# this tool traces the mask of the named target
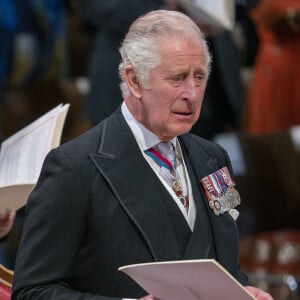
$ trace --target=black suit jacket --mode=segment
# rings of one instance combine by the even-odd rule
[[[137,298],[146,294],[132,280],[117,270],[119,266],[135,263],[193,258],[197,258],[196,241],[202,238],[194,230],[184,255],[180,254],[162,198],[170,196],[143,157],[127,124],[118,109],[113,115],[85,134],[51,152],[46,158],[40,178],[28,201],[23,234],[17,257],[12,299],[98,299]],[[228,213],[216,217],[209,206],[203,189],[200,184],[200,179],[226,165],[230,167],[226,153],[219,146],[191,134],[187,134],[179,137],[191,176],[199,183],[193,187],[195,201],[204,201],[204,206],[210,223],[217,259],[228,271],[242,283],[246,284],[247,280],[239,270],[238,263],[238,237],[236,223]]]

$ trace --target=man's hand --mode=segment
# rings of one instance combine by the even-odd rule
[[[247,286],[245,287],[249,293],[255,297],[255,299],[260,300],[273,300],[273,299],[271,295],[257,288],[251,286]]]
[[[14,222],[15,216],[15,212],[13,211],[14,212],[5,213],[7,214],[1,217],[0,218],[0,238],[2,238],[8,234],[12,227]]]

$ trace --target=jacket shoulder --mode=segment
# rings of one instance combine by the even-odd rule
[[[193,147],[197,147],[211,156],[223,156],[226,151],[218,144],[214,142],[201,137],[191,133],[187,133],[189,134],[182,135],[181,138],[183,142],[183,143],[188,144]]]

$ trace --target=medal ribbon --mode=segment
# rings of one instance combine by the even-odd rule
[[[208,197],[209,199],[209,194],[212,194],[217,197],[218,196],[223,193],[227,193],[226,192],[229,187],[236,185],[235,184],[232,179],[228,170],[227,167],[223,167],[223,168],[205,177],[201,180],[202,184],[205,186],[205,190]]]
[[[168,169],[170,171],[171,171],[175,168],[171,165],[173,164],[160,153],[154,149],[153,148],[149,148],[151,149],[145,150],[146,155],[147,154],[155,160],[159,165],[164,167]]]
[[[217,192],[217,194],[225,193],[227,190],[228,186],[225,181],[222,174],[219,169],[218,171],[213,174],[212,175],[212,179],[214,183],[215,184],[213,184]]]
[[[145,153],[151,157],[158,165],[167,169],[170,171],[174,171],[176,168],[176,156],[174,152],[174,165],[173,167],[172,163],[159,152],[153,148],[149,148],[151,149],[145,150]],[[188,197],[187,197],[183,195],[183,191],[180,180],[174,180],[173,183],[172,188],[175,193],[187,211],[188,211],[189,203]]]
[[[205,190],[206,195],[209,203],[210,208],[212,208],[215,214],[219,215],[231,210],[240,204],[240,197],[238,193],[234,188],[235,183],[232,178],[227,167],[223,167],[215,172],[202,178],[201,182]]]

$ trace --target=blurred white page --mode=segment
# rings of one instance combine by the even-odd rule
[[[63,126],[69,106],[69,104],[61,104],[56,107],[16,133],[4,141],[1,146],[0,159],[0,200],[2,205],[9,200],[8,209],[13,205],[13,199],[17,197],[16,202],[27,200],[22,198],[27,196],[36,183],[40,173],[44,159],[51,149],[59,145]],[[24,190],[21,186],[24,185]],[[13,186],[16,186],[15,191]]]
[[[233,29],[235,16],[235,8],[233,0],[178,0],[182,6],[192,18],[201,23],[206,24],[216,29],[223,29],[229,30]]]
[[[300,125],[296,126],[294,126],[290,128],[289,133],[294,147],[296,151],[300,151]]]

